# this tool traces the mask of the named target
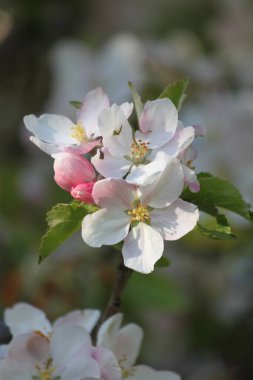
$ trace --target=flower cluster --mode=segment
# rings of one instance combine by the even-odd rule
[[[178,375],[169,371],[157,371],[145,365],[135,365],[143,336],[143,330],[137,325],[131,323],[121,328],[122,314],[116,314],[105,321],[100,327],[98,331],[96,342],[92,342],[91,332],[98,320],[100,315],[98,310],[73,311],[59,318],[51,325],[44,312],[26,303],[20,303],[5,311],[4,319],[13,336],[9,345],[0,345],[0,380],[121,380],[125,379],[134,380],[181,380]]]
[[[87,94],[77,114],[76,123],[63,116],[45,114],[38,118],[33,115],[25,116],[24,121],[27,129],[32,132],[31,141],[54,158],[55,182],[80,202],[95,204],[101,209],[85,217],[82,224],[82,238],[91,247],[99,247],[103,245],[112,245],[123,241],[122,251],[125,265],[130,268],[143,273],[150,273],[158,259],[162,256],[164,248],[164,240],[175,240],[181,238],[195,227],[199,217],[197,207],[179,198],[185,186],[195,193],[199,190],[199,184],[192,163],[197,154],[191,146],[195,136],[203,135],[203,129],[198,126],[184,127],[178,116],[177,110],[172,102],[167,98],[148,101],[144,106],[139,118],[139,128],[134,131],[129,122],[134,104],[128,103],[110,105],[108,97],[100,87]]]

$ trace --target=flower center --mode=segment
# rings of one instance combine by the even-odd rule
[[[142,141],[143,140],[137,140],[133,139],[131,146],[131,158],[134,164],[138,165],[139,164],[143,163],[145,159],[149,152],[148,141],[147,143]]]
[[[118,362],[121,369],[122,379],[125,379],[131,376],[131,377],[134,376],[136,370],[133,368],[125,368],[125,364],[124,363],[126,362],[127,358],[125,355],[121,358],[120,358]]]
[[[78,141],[80,143],[88,141],[88,138],[83,127],[81,123],[77,123],[76,126],[71,128],[73,132],[72,131],[71,137],[72,137]]]
[[[39,376],[38,377],[39,380],[54,380],[54,378],[52,376],[55,369],[52,365],[52,358],[49,358],[45,364],[44,362],[44,368],[42,368],[39,366],[36,367]]]
[[[132,209],[127,212],[131,217],[131,223],[139,222],[143,222],[149,224],[150,224],[150,215],[148,207],[143,206],[139,201],[135,208]]]

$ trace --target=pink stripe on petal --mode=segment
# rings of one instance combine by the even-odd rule
[[[92,195],[92,191],[94,184],[94,182],[89,182],[91,183],[83,183],[78,185],[71,190],[71,193],[72,197],[80,201],[90,204],[94,204],[94,201]]]

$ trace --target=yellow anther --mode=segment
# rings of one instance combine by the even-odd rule
[[[143,140],[136,141],[138,140],[133,140],[132,144],[131,145],[131,156],[132,160],[135,164],[139,164],[143,162],[147,154],[149,149],[148,147],[148,143],[144,142],[141,141]]]
[[[88,141],[87,134],[86,136],[85,130],[82,125],[83,124],[79,123],[75,125],[77,126],[71,128],[73,131],[71,135],[71,137],[72,137],[78,141],[80,143]]]
[[[138,222],[142,222],[150,224],[150,216],[148,208],[144,206],[140,203],[138,203],[138,205],[134,208],[133,209],[128,211],[128,215],[132,216],[131,217],[131,223]]]

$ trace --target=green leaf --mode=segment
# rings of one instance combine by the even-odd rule
[[[219,214],[217,208],[220,207],[236,213],[249,220],[251,220],[251,214],[250,209],[251,205],[246,202],[245,201],[240,193],[237,189],[232,183],[228,181],[214,176],[208,173],[198,173],[198,179],[200,183],[200,190],[197,194],[192,192],[188,189],[185,189],[181,197],[184,200],[192,203],[198,206],[199,209],[213,216],[217,216]]]
[[[172,83],[165,87],[165,88],[161,94],[160,93],[159,99],[165,98],[169,98],[174,104],[178,111],[179,111],[187,95],[186,96],[185,92],[189,83],[189,79],[185,77],[185,79],[178,81]]]
[[[83,218],[88,214],[95,212],[98,208],[92,205],[88,205],[77,201],[74,201],[69,204],[58,204],[51,209],[47,214],[46,220],[48,225],[48,229],[46,233],[41,240],[41,244],[39,250],[39,264],[67,239],[72,235],[80,228]]]
[[[162,268],[164,268],[170,266],[171,263],[169,259],[163,256],[156,262],[155,267]]]
[[[156,309],[165,310],[181,311],[186,309],[190,303],[185,294],[177,284],[166,275],[158,274],[154,272],[150,274],[146,275],[134,272],[127,285],[124,295],[124,304],[126,303],[128,307],[134,310],[152,310]]]
[[[73,100],[73,101],[68,102],[74,107],[77,109],[80,109],[82,105],[83,104],[79,101],[77,101]]]
[[[217,223],[214,229],[209,229],[205,227],[200,224],[197,225],[197,230],[200,234],[209,238],[215,239],[218,240],[227,240],[236,239],[236,236],[231,232],[231,228],[229,225],[225,216],[221,214],[218,214],[216,218]]]
[[[139,121],[143,108],[143,104],[140,96],[133,85],[132,82],[128,82],[128,85],[131,91],[134,103],[137,116],[138,121]]]

